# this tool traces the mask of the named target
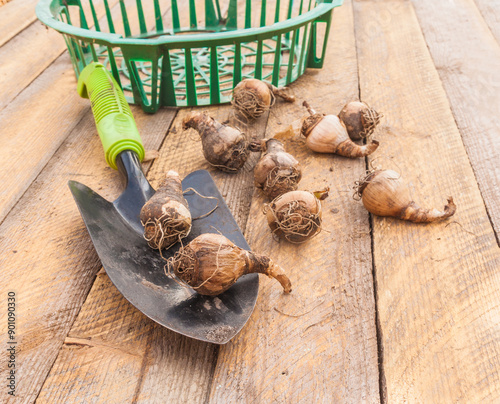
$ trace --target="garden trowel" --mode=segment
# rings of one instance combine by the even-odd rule
[[[174,331],[192,338],[219,344],[225,344],[240,331],[253,311],[258,293],[258,274],[251,274],[240,278],[229,290],[216,297],[203,296],[184,286],[165,272],[166,260],[178,250],[180,243],[161,253],[149,247],[143,236],[143,227],[139,218],[141,208],[155,193],[143,173],[140,163],[144,157],[144,149],[131,111],[122,91],[110,73],[100,63],[92,63],[81,72],[78,83],[78,91],[81,96],[90,99],[98,132],[104,148],[106,161],[113,168],[118,170],[126,185],[122,194],[113,202],[109,202],[86,186],[76,181],[69,181],[69,185],[94,245],[108,276],[125,298],[144,314],[158,323]],[[181,183],[193,218],[201,217],[193,221],[191,232],[183,241],[184,246],[201,233],[221,233],[241,248],[250,249],[238,226],[209,173],[205,169],[190,173]]]

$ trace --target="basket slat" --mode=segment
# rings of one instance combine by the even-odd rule
[[[175,89],[173,81],[170,59],[170,54],[167,49],[162,56],[161,84],[160,93],[160,101],[161,105],[165,105],[176,106],[177,104],[175,93]]]
[[[237,0],[230,0],[228,10],[228,15],[226,24],[226,28],[229,30],[236,30],[237,28]]]
[[[251,0],[247,0],[246,3],[245,22],[245,29],[247,29],[251,28],[251,12],[252,6],[251,8],[252,3]]]
[[[122,20],[125,32],[125,36],[128,37],[132,36],[130,28],[129,20],[128,19],[127,10],[125,4],[123,0],[120,0],[119,3],[121,12]]]
[[[276,42],[275,54],[274,58],[273,75],[272,84],[277,87],[279,87],[280,74],[281,64],[281,45],[282,35],[278,35]]]
[[[137,8],[138,12],[139,24],[141,34],[146,34],[147,32],[147,30],[145,18],[141,0],[136,0]]]
[[[113,21],[110,7],[109,6],[108,0],[104,0],[104,3],[106,12],[106,16],[110,33],[114,33],[116,32],[115,30]]]
[[[155,24],[157,32],[163,32],[164,30],[163,22],[160,4],[159,5],[159,0],[154,0],[155,18]]]
[[[219,73],[219,69],[218,54],[217,47],[212,47],[210,51],[210,104],[220,104],[220,96]]]
[[[95,8],[93,1],[94,0],[89,0],[91,11],[93,19],[94,25],[97,31],[101,31],[99,22]]]
[[[186,85],[186,95],[188,104],[194,106],[198,105],[198,102],[196,94],[195,77],[193,67],[192,49],[186,47],[185,52],[185,63],[186,69],[185,67]]]
[[[175,32],[180,30],[180,28],[179,9],[178,8],[177,0],[173,0],[171,1],[171,5],[172,17],[174,33]]]

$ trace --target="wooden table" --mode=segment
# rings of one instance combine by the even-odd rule
[[[331,188],[331,195],[324,203],[324,233],[301,246],[273,240],[262,214],[263,195],[253,187],[254,157],[237,176],[214,171],[203,159],[199,142],[182,131],[181,122],[188,109],[164,108],[152,116],[132,108],[147,149],[160,150],[158,159],[143,166],[154,187],[170,168],[184,175],[201,167],[210,170],[253,250],[271,257],[288,271],[295,290],[287,297],[273,280],[262,278],[257,306],[247,325],[230,343],[220,346],[185,338],[154,323],[128,303],[114,287],[103,270],[66,183],[78,179],[111,200],[121,193],[117,173],[105,165],[88,100],[79,98],[70,59],[61,36],[35,20],[35,0],[13,0],[0,7],[0,197],[1,345],[7,349],[7,292],[16,293],[16,398],[7,395],[7,354],[3,353],[0,402],[31,403],[358,403],[366,402],[471,403],[500,401],[500,122],[500,3],[483,0],[381,0],[377,1],[349,0],[335,12],[324,69],[308,71],[290,86],[299,100],[307,99],[322,112],[338,113],[346,101],[361,99],[385,114],[375,134],[381,146],[370,158],[353,160],[310,152],[298,136],[287,140],[285,146],[304,166],[300,189]],[[424,226],[370,215],[352,196],[352,186],[378,156],[377,164],[399,171],[408,183],[413,199],[422,205],[442,208],[448,196],[453,196],[458,207],[456,215],[444,222]],[[294,105],[279,102],[247,132],[254,137],[273,136],[305,113],[299,102]],[[225,120],[232,113],[228,105],[207,108],[218,120]]]

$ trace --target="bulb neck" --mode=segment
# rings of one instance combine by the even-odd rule
[[[265,148],[262,149],[267,153],[274,153],[278,152],[283,151],[285,150],[283,144],[280,140],[272,138],[265,140]]]
[[[316,114],[309,116],[308,117],[304,119],[301,130],[301,134],[306,138],[310,135],[313,130],[319,123],[323,118],[323,114],[316,113]]]

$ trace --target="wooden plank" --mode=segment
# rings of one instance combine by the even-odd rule
[[[101,266],[67,184],[70,179],[81,181],[108,199],[114,199],[121,191],[122,186],[117,172],[106,166],[91,112],[87,109],[83,119],[66,140],[0,226],[0,247],[3,252],[0,261],[1,271],[0,280],[4,294],[11,290],[16,292],[18,309],[17,326],[18,331],[17,382],[16,397],[21,402],[33,402],[48,374]],[[146,148],[157,149],[160,145],[175,113],[173,109],[163,109],[153,116],[147,115],[134,106],[133,111]],[[1,339],[7,340],[6,329],[2,329]],[[6,314],[2,314],[1,321],[6,321]],[[72,107],[78,108],[75,102]]]
[[[97,301],[91,293],[85,302],[50,372],[37,399],[40,403],[64,403],[87,402],[118,403],[132,402],[142,367],[143,357],[154,326],[150,320],[126,301],[112,284],[106,274],[103,272],[98,275],[92,290],[106,290],[107,294]],[[103,389],[93,389],[93,385],[103,385]]]
[[[67,47],[61,34],[54,30],[45,26],[41,23],[36,23],[28,27],[3,46],[0,45],[0,61],[0,87],[2,91],[0,95],[0,111],[4,108],[53,62]],[[95,9],[101,25],[105,27],[105,10],[102,2],[96,2]],[[116,20],[120,14],[120,9],[117,0],[108,2],[112,8],[112,14]],[[131,19],[131,29],[138,29],[138,19]],[[93,26],[89,11],[90,7],[86,5],[89,26]],[[152,15],[152,3],[145,11]],[[131,6],[134,0],[127,0],[126,5]],[[65,58],[69,58],[67,52]],[[75,11],[75,7],[70,7]]]
[[[35,9],[38,0],[13,0],[3,5],[0,10],[0,47],[36,20]]]
[[[500,398],[500,330],[498,326],[498,308],[500,304],[500,252],[460,135],[450,110],[450,106],[429,52],[411,3],[407,1],[358,1],[354,3],[361,97],[383,113],[385,123],[380,134],[379,165],[397,170],[407,181],[413,197],[420,205],[442,207],[447,196],[453,196],[458,207],[455,216],[445,222],[426,225],[413,224],[390,218],[373,217],[374,257],[383,369],[382,377],[384,398],[389,402],[497,402]]]
[[[86,400],[99,396],[115,402],[205,402],[218,349],[216,345],[199,342],[179,335],[149,322],[149,338],[144,338],[142,328],[132,328],[128,320],[112,321],[116,318],[126,317],[130,306],[121,295],[117,294],[113,285],[104,278],[95,284],[70,333],[70,337],[47,380],[40,396],[45,400]],[[203,157],[198,136],[194,133],[184,133],[181,128],[183,119],[188,111],[183,109],[177,116],[148,177],[152,185],[156,186],[168,170],[174,169],[184,176],[191,171],[204,168],[210,171],[241,228],[245,226],[253,189],[253,168],[258,158],[257,154],[251,157],[241,172],[236,175],[223,173],[210,167]],[[230,120],[234,123],[229,106],[217,106],[205,109],[220,121]],[[134,351],[144,355],[140,362],[136,356],[117,354],[115,347],[126,346],[129,339],[134,339]],[[263,137],[267,119],[266,115],[247,131],[249,137]],[[92,340],[99,349],[81,350],[76,354],[69,350],[75,343],[85,342]],[[83,380],[93,380],[86,388],[78,386],[78,391],[73,391],[75,384],[71,375],[76,370]],[[127,374],[127,387],[112,397],[108,386],[122,384],[122,373]],[[122,307],[121,311],[108,311],[109,306]],[[93,324],[95,318],[103,319],[101,323]],[[135,378],[136,389],[127,388],[133,384]],[[90,324],[84,330],[79,324]],[[111,327],[102,326],[110,321]],[[106,346],[108,341],[112,341],[112,346]],[[109,349],[109,356],[105,351]]]
[[[218,346],[191,339],[170,331],[160,326],[156,326],[151,336],[148,350],[144,358],[144,364],[137,388],[136,402],[143,404],[156,403],[160,404],[169,402],[176,403],[205,403],[211,380],[218,350]]]
[[[494,1],[482,0],[474,0],[479,10],[496,40],[500,45],[500,3]]]
[[[0,48],[0,59],[2,62],[0,65],[0,87],[2,90],[0,97],[0,111],[6,107],[18,94],[42,72],[63,52],[66,47],[63,37],[59,33],[40,24],[36,23],[31,25],[21,32]]]
[[[37,34],[35,24],[32,32],[31,26],[26,32],[26,36],[20,35],[0,49],[0,55],[6,50],[5,56],[17,55],[13,65],[7,62],[0,65],[0,85],[10,96],[4,109],[0,111],[0,141],[2,145],[0,152],[1,169],[0,180],[3,186],[0,192],[0,223],[44,166],[88,109],[88,101],[80,99],[76,91],[76,81],[67,52],[53,61],[56,51],[50,52],[51,46],[43,46],[37,42],[36,35],[59,42],[62,38],[54,38],[52,32],[43,30]],[[37,56],[38,64],[35,69],[19,57],[32,53]],[[15,45],[19,39],[28,47],[20,55],[15,52]],[[34,72],[30,77],[16,74],[32,68]],[[35,51],[28,45],[33,41],[42,48]],[[115,5],[113,13],[119,12],[119,7]],[[23,161],[23,164],[12,164],[12,161]],[[25,159],[26,152],[30,155],[30,159]],[[152,14],[151,5],[147,11]],[[130,26],[139,25],[137,21]],[[30,84],[33,77],[37,78]]]
[[[58,59],[11,103],[0,112],[0,141],[2,145],[0,152],[1,169],[0,180],[2,187],[0,191],[0,223],[37,176],[57,149],[90,108],[87,100],[81,99],[76,92],[76,82],[71,66],[67,57],[63,56]]]
[[[330,196],[323,204],[324,232],[301,246],[273,239],[262,211],[265,200],[259,191],[254,194],[246,236],[254,251],[270,256],[287,271],[293,285],[293,292],[285,296],[276,281],[262,277],[258,301],[252,317],[239,335],[221,348],[210,394],[210,402],[317,403],[346,402],[379,402],[377,346],[369,222],[367,213],[352,201],[349,185],[365,172],[365,161],[313,153],[307,149],[303,140],[295,137],[286,141],[286,147],[300,162],[303,168],[303,177],[298,188],[315,191],[329,185],[331,192]],[[309,70],[291,86],[299,101],[294,105],[277,104],[271,112],[266,135],[271,136],[305,114],[300,103],[305,97],[322,112],[338,113],[345,102],[358,98],[357,65],[351,3],[347,1],[334,14],[326,62],[322,70]]]
[[[500,45],[491,34],[473,0],[461,0],[457,3],[417,1],[414,5],[420,24],[431,54],[450,101],[451,108],[459,128],[487,209],[498,239],[500,235],[500,166],[498,158],[500,154],[500,123],[497,118],[500,104]]]
[[[181,402],[200,403],[205,402],[218,349],[216,345],[204,343],[187,338],[149,322],[147,327],[131,327],[135,319],[128,319],[127,313],[136,311],[115,289],[104,274],[103,279],[96,282],[69,335],[69,343],[64,346],[39,396],[48,402],[90,400],[94,397],[106,397],[107,402]],[[169,169],[177,170],[182,177],[197,169],[209,169],[240,227],[245,227],[253,189],[253,168],[259,156],[254,154],[237,175],[223,173],[211,167],[204,159],[198,135],[193,132],[182,132],[182,121],[189,110],[180,110],[147,178],[155,188]],[[229,105],[204,108],[219,121],[233,119]],[[248,129],[248,137],[263,137],[267,116],[260,118],[254,127]],[[112,395],[109,385],[121,385],[123,374],[127,377],[126,387]],[[92,341],[92,349],[73,350],[76,341],[79,347],[88,340]],[[87,388],[79,385],[72,372],[78,372],[80,380],[91,381]],[[139,356],[129,355],[128,340],[134,340],[134,350]],[[117,353],[116,347],[124,352]],[[79,324],[87,324],[85,328]],[[110,311],[109,307],[117,308]],[[135,389],[131,387],[135,383]]]
[[[146,403],[175,402],[204,403],[207,395],[219,346],[186,338],[151,322],[148,327],[149,338],[143,338],[144,330],[140,327],[130,329],[132,323],[126,320],[104,327],[103,323],[126,314],[130,310],[129,305],[121,295],[115,293],[113,285],[107,281],[98,283],[92,288],[87,301],[70,333],[72,339],[97,341],[100,350],[104,349],[102,341],[113,340],[113,347],[125,345],[125,339],[134,339],[135,350],[143,355],[140,360],[134,357],[112,354],[96,356],[92,350],[79,352],[77,357],[65,346],[42,392],[47,399],[87,399],[95,395],[108,395],[109,385],[120,382],[122,376],[121,365],[131,381],[135,377],[136,389],[128,389],[126,398],[121,396],[117,402],[129,402],[135,400]],[[180,110],[148,176],[152,185],[156,186],[168,170],[173,169],[178,171],[182,177],[196,169],[208,169],[212,175],[241,228],[245,226],[253,188],[253,178],[252,167],[256,164],[257,154],[251,157],[238,175],[223,173],[210,167],[203,157],[201,146],[196,134],[181,131],[182,121],[188,110]],[[88,389],[82,388],[68,396],[67,392],[73,389],[73,381],[69,376],[74,370],[75,363],[84,380],[92,379],[93,383]],[[231,117],[230,107],[217,106],[206,109],[212,116],[222,121]],[[263,137],[267,117],[263,117],[249,132],[249,136]],[[106,310],[109,305],[122,308],[123,314]],[[94,318],[103,319],[100,323],[92,324]],[[81,323],[90,324],[86,329],[80,328]]]

